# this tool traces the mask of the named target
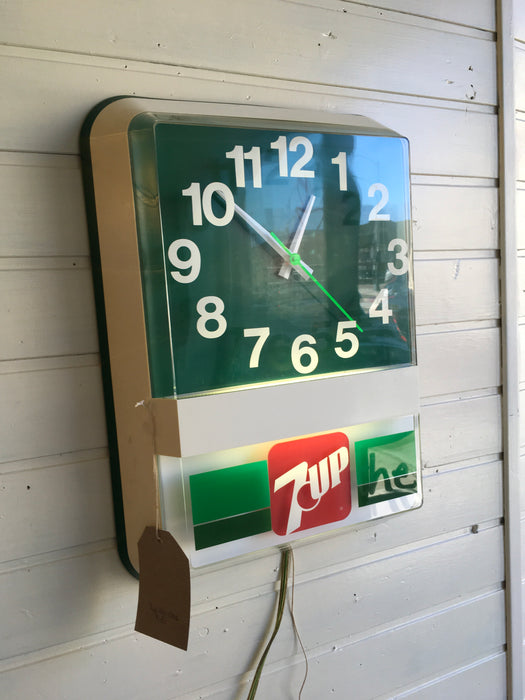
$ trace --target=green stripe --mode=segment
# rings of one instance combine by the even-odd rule
[[[264,509],[270,507],[270,498],[268,474],[266,460],[197,474],[189,476],[193,519],[194,526],[239,515],[252,511]]]
[[[265,509],[209,523],[198,525],[194,527],[195,548],[198,550],[232,541],[271,530],[271,518],[270,507]]]

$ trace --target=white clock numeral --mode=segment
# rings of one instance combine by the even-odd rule
[[[233,195],[229,187],[223,183],[215,182],[209,184],[205,187],[201,198],[201,183],[193,182],[190,186],[182,191],[182,195],[191,197],[192,203],[192,210],[193,226],[201,226],[203,221],[202,213],[211,224],[218,226],[224,226],[230,223],[233,217],[235,212]],[[223,216],[216,216],[212,207],[212,198],[215,193],[220,193],[225,208]]]
[[[337,156],[331,159],[331,163],[339,166],[339,187],[340,191],[347,191],[347,152],[340,152]]]
[[[390,221],[390,214],[380,214],[379,212],[385,207],[389,200],[389,193],[387,187],[381,183],[374,183],[369,187],[368,194],[370,198],[375,196],[376,192],[380,192],[380,201],[371,209],[368,221]]]
[[[337,355],[343,359],[347,359],[354,356],[357,352],[359,348],[359,341],[357,336],[348,330],[352,328],[356,328],[357,324],[355,320],[343,321],[338,323],[336,337],[336,343],[342,343],[345,341],[349,341],[350,345],[346,350],[341,347],[335,347],[334,349]]]
[[[216,296],[207,296],[201,298],[196,305],[196,309],[199,315],[196,326],[199,333],[202,337],[209,339],[214,339],[223,335],[227,327],[227,323],[226,318],[222,315],[224,311],[225,307],[223,300]],[[212,328],[207,327],[210,320],[212,323]],[[211,311],[206,308],[210,306],[214,306]]]
[[[250,368],[255,368],[259,367],[259,360],[262,348],[270,334],[270,327],[261,327],[259,328],[250,328],[244,329],[244,337],[253,337],[257,338],[251,353],[249,365]]]
[[[315,177],[315,171],[303,167],[308,164],[314,155],[314,151],[312,143],[307,137],[301,136],[296,136],[291,139],[288,146],[287,136],[281,135],[269,147],[278,151],[279,165],[279,175],[282,177],[298,177],[311,178]],[[294,164],[288,173],[288,151],[296,152],[300,148],[304,149],[304,152]]]
[[[199,274],[201,266],[201,256],[198,246],[192,240],[186,239],[177,239],[171,243],[168,249],[168,258],[172,265],[179,269],[176,271],[171,271],[171,276],[178,282],[187,284],[196,280]],[[185,259],[180,258],[179,251],[181,248],[189,250],[189,257]],[[181,273],[179,270],[190,270],[185,274]]]
[[[249,151],[245,153],[242,145],[236,145],[233,149],[225,154],[225,157],[234,160],[236,186],[239,188],[245,188],[245,160],[250,160],[252,164],[252,179],[254,188],[262,188],[261,160],[260,155],[260,147],[255,146]]]
[[[314,337],[308,334],[303,334],[298,336],[297,336],[293,342],[291,350],[291,359],[294,369],[301,374],[308,374],[314,371],[317,367],[319,358],[315,349],[311,346],[316,344],[316,341]],[[301,363],[304,357],[308,357],[308,362],[305,364]]]
[[[408,244],[404,239],[396,238],[390,241],[388,245],[388,251],[391,252],[397,247],[399,248],[395,255],[396,260],[401,261],[401,267],[396,267],[394,263],[389,262],[387,266],[390,273],[394,275],[404,275],[408,270],[409,265],[408,254]]]
[[[381,318],[383,324],[388,324],[389,318],[393,315],[393,311],[388,307],[388,289],[384,288],[378,294],[370,306],[368,314],[370,318]]]

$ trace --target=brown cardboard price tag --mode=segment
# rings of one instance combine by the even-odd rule
[[[190,575],[188,558],[169,532],[151,527],[145,528],[138,544],[140,574],[138,607],[135,626],[135,630],[176,647],[187,650],[188,642],[191,598],[190,593]]]

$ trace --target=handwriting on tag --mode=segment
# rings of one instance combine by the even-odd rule
[[[135,630],[186,651],[188,642],[191,599],[189,561],[184,552],[169,532],[151,527],[145,528],[138,544],[140,574],[139,579],[139,594]]]

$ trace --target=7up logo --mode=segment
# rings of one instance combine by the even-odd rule
[[[268,456],[272,529],[277,535],[285,535],[342,520],[350,514],[351,504],[349,450],[348,437],[343,433],[337,432],[328,434],[279,443],[272,447]]]

